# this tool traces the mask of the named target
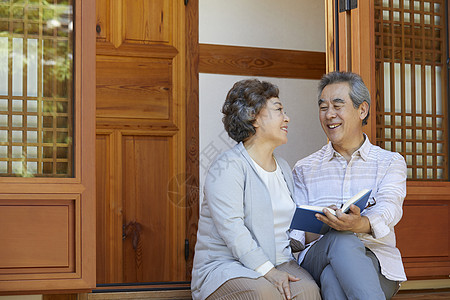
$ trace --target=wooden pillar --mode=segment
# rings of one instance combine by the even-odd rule
[[[375,84],[374,26],[374,4],[373,0],[357,1],[357,7],[347,11],[339,12],[338,1],[334,0],[325,0],[326,18],[326,29],[327,73],[335,70],[346,71],[350,71],[359,74],[363,79],[371,94],[371,102],[370,117],[364,129],[370,140],[374,143],[376,137],[375,133],[376,119],[375,97],[376,93]]]

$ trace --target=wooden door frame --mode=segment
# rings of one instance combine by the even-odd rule
[[[374,41],[371,37],[374,37],[374,9],[372,0],[366,1],[358,1],[357,8],[343,12],[337,12],[338,0],[325,0],[326,26],[325,24],[327,34],[326,39],[326,54],[327,72],[331,72],[336,70],[343,71],[350,71],[360,75],[370,92],[371,98],[370,116],[368,120],[368,124],[363,128],[371,141],[375,141],[376,137],[376,104],[375,97],[376,93],[375,84],[375,64]],[[370,26],[360,26],[369,20]]]
[[[186,6],[186,24],[185,28],[186,56],[186,74],[185,78],[186,82],[186,142],[186,242],[185,246],[186,272],[186,278],[190,280],[191,276],[199,215],[199,66],[199,0],[189,0]]]

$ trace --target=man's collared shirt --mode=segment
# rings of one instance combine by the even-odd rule
[[[369,218],[373,234],[358,233],[357,235],[370,250],[374,252],[380,263],[382,274],[388,279],[398,281],[405,281],[406,277],[403,266],[400,253],[396,246],[394,227],[400,220],[402,216],[402,206],[406,193],[406,164],[404,158],[399,153],[387,151],[371,144],[366,135],[365,141],[361,147],[353,153],[351,159],[348,163],[344,157],[334,150],[330,142],[318,151],[297,162],[293,169],[294,185],[294,198],[298,206],[303,204],[321,206],[335,205],[339,207],[354,195],[364,188],[373,190],[368,201],[377,203],[365,209],[361,214]],[[289,236],[305,244],[304,232],[295,230]]]

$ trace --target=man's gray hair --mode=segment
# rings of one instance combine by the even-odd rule
[[[362,122],[362,125],[366,125],[369,117],[370,105],[371,104],[370,95],[369,91],[365,85],[360,75],[350,72],[343,72],[335,71],[324,75],[321,79],[319,83],[318,90],[318,99],[319,101],[323,90],[326,86],[332,84],[345,82],[349,84],[350,90],[349,95],[352,101],[355,108],[359,108],[359,107],[363,102],[367,102],[369,106],[369,110],[367,115]]]

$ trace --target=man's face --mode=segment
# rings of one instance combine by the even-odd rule
[[[362,133],[362,121],[368,113],[368,106],[366,102],[362,103],[359,108],[355,108],[349,95],[350,89],[349,85],[346,83],[334,83],[326,86],[322,91],[319,102],[319,118],[323,129],[329,140],[332,142],[333,146],[344,148],[355,147],[355,144],[358,144],[363,136]]]

